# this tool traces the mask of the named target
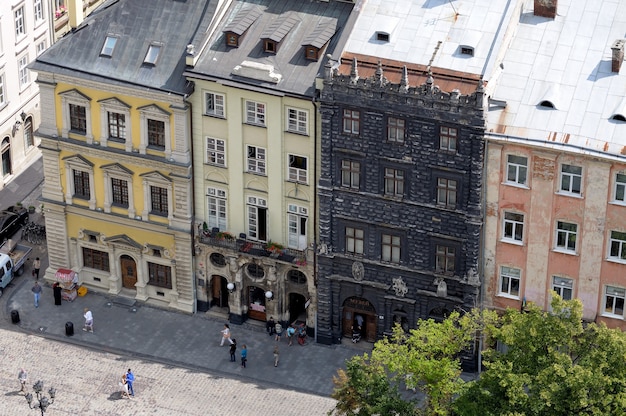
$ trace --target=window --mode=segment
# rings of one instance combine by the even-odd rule
[[[267,39],[265,40],[264,41],[264,51],[267,52],[272,53],[276,53],[277,48],[276,47],[276,42]]]
[[[86,108],[83,106],[73,104],[69,104],[70,120],[70,130],[84,134],[86,133],[86,124],[87,120],[86,115]]]
[[[215,188],[209,187],[207,191],[207,198],[208,220],[207,222],[209,229],[218,228],[221,230],[226,230],[227,228],[226,192],[224,190]]]
[[[266,171],[265,158],[265,149],[260,147],[252,146],[248,146],[248,172],[256,173],[264,175]]]
[[[404,179],[405,175],[404,171],[391,168],[385,168],[384,179],[385,185],[384,194],[387,196],[397,196],[402,197],[404,194]]]
[[[42,0],[34,0],[34,6],[33,4],[34,10],[34,18],[35,22],[39,22],[43,20],[43,9]]]
[[[306,157],[298,156],[289,154],[288,159],[289,166],[288,171],[288,176],[290,181],[294,181],[300,183],[308,183],[307,159]]]
[[[148,130],[148,145],[162,149],[165,147],[165,123],[162,121],[149,119],[147,120]]]
[[[527,179],[527,166],[528,161],[526,157],[513,155],[507,155],[507,173],[506,182],[509,183],[521,185],[526,185]]]
[[[343,132],[350,134],[359,134],[360,130],[360,112],[355,110],[343,109]]]
[[[6,101],[5,94],[5,78],[4,73],[0,73],[0,106],[6,103],[5,99]]]
[[[561,165],[560,191],[564,193],[574,194],[581,195],[582,167],[575,166],[565,164]]]
[[[360,189],[360,162],[353,161],[344,159],[341,163],[341,184],[343,187],[347,187],[355,189]]]
[[[167,266],[148,262],[148,266],[149,278],[148,284],[155,286],[172,289],[171,267]]]
[[[29,71],[27,67],[28,63],[28,55],[25,55],[19,59],[18,62],[18,68],[19,82],[20,88],[24,88],[29,82]]]
[[[381,237],[381,260],[393,263],[399,264],[401,256],[401,240],[399,236],[384,234]]]
[[[102,56],[112,56],[117,40],[117,37],[109,36],[107,36],[105,40],[102,48],[100,54]]]
[[[553,276],[552,289],[554,291],[564,300],[571,300],[573,292],[573,281],[572,279],[555,276]]]
[[[516,298],[519,298],[520,290],[521,272],[519,269],[503,266],[501,266],[500,271],[500,290],[499,294]]]
[[[347,253],[362,255],[364,254],[364,231],[365,230],[351,227],[345,227],[345,249]]]
[[[261,198],[249,196],[247,199],[248,204],[247,208],[248,214],[248,234],[251,239],[262,241],[267,241],[267,235],[268,226],[267,221],[267,201]]]
[[[25,22],[24,10],[24,6],[22,6],[14,11],[15,31],[15,35],[17,40],[18,39],[25,35],[26,31]]]
[[[211,138],[207,138],[207,163],[213,164],[225,167],[225,141],[223,140]]]
[[[440,150],[455,152],[457,151],[457,129],[449,127],[441,126],[440,129],[440,141],[439,139],[440,147],[439,145]]]
[[[225,96],[221,94],[213,93],[209,92],[205,92],[205,114],[210,115],[222,117],[226,116],[225,115]]]
[[[294,204],[288,204],[288,247],[302,250],[306,249],[308,244],[307,237],[308,209],[305,207],[298,206]]]
[[[453,274],[455,270],[456,254],[456,249],[453,247],[442,245],[436,245],[436,251],[435,268],[436,272],[449,274]]]
[[[246,123],[260,125],[265,125],[265,104],[260,103],[251,101],[246,101]]]
[[[34,145],[34,139],[33,128],[32,117],[27,117],[24,123],[24,136],[26,144],[29,147]]]
[[[109,253],[84,247],[82,248],[83,262],[83,266],[86,267],[103,271],[108,272],[110,271],[109,258]]]
[[[298,284],[306,284],[306,276],[302,272],[298,270],[292,269],[287,272],[287,276],[290,282]]]
[[[624,317],[624,306],[626,295],[626,291],[622,288],[615,287],[611,286],[605,286],[604,313],[606,315],[611,315],[622,318]]]
[[[626,174],[618,173],[617,172],[615,180],[614,199],[615,202],[626,203]]]
[[[626,232],[611,231],[610,241],[610,245],[609,258],[615,260],[626,261]]]
[[[150,65],[155,65],[159,55],[161,49],[161,45],[159,45],[153,44],[149,46],[148,50],[144,59],[144,63]]]
[[[376,33],[377,37],[377,40],[384,42],[389,42],[390,38],[390,37],[389,33],[383,32],[378,32]]]
[[[234,34],[227,34],[226,37],[226,42],[227,46],[233,46],[237,47],[238,45],[238,36]]]
[[[73,197],[77,198],[85,199],[90,200],[90,183],[89,172],[82,171],[78,170],[73,170],[74,192]]]
[[[59,92],[59,97],[61,98],[62,112],[62,122],[61,137],[70,137],[72,134],[84,136],[80,139],[86,139],[86,142],[90,144],[93,142],[93,136],[91,120],[91,98],[85,95],[76,89],[70,89],[70,90]],[[103,113],[101,122],[102,130],[106,130],[106,122]]]
[[[111,178],[111,184],[112,198],[113,204],[123,207],[129,207],[128,181],[117,178]]]
[[[108,131],[109,137],[114,139],[125,140],[126,136],[126,119],[124,114],[117,113],[113,112],[107,112],[108,116]]]
[[[557,221],[557,239],[556,248],[562,250],[576,252],[577,224],[574,224],[561,221]]]
[[[287,116],[288,121],[287,130],[291,132],[303,134],[307,134],[308,122],[308,115],[307,111],[290,108],[287,111]]]
[[[387,120],[387,140],[391,142],[395,142],[400,143],[404,142],[405,130],[405,120],[396,118],[390,117]]]
[[[444,207],[449,208],[455,208],[457,200],[457,181],[445,178],[438,178],[437,183],[437,204]]]
[[[43,52],[46,50],[47,45],[46,40],[43,40],[36,45],[36,55],[38,56]]]
[[[168,216],[168,189],[156,186],[150,186],[151,206],[151,214],[162,216]]]
[[[504,212],[503,237],[504,240],[510,240],[522,242],[523,240],[523,234],[524,216],[525,215],[511,212]]]

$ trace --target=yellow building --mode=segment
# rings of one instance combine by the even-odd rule
[[[80,283],[91,289],[189,312],[195,312],[196,303],[193,273],[191,148],[189,106],[185,101],[191,90],[183,76],[185,50],[190,39],[205,36],[219,3],[194,0],[175,2],[164,0],[121,0],[93,13],[74,31],[70,32],[38,58],[30,68],[37,72],[41,98],[42,119],[39,131],[44,162],[45,185],[42,193],[48,240],[49,265],[44,278],[54,280],[58,268],[70,268],[79,274]]]

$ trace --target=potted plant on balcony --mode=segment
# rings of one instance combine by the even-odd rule
[[[229,240],[233,240],[236,238],[230,233],[225,231],[223,232],[218,232],[216,236],[217,239],[220,240],[226,240],[231,241]]]
[[[270,256],[276,258],[282,254],[284,249],[284,246],[278,243],[274,242],[270,240],[267,244],[266,246],[266,250],[270,253]]]

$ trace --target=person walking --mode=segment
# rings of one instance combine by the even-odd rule
[[[33,262],[33,275],[36,279],[37,280],[39,279],[39,275],[41,264],[40,258],[38,256]]]
[[[281,322],[276,322],[275,327],[275,341],[280,341],[280,339],[282,335],[283,329],[281,324],[279,323]]]
[[[33,292],[34,296],[34,304],[36,308],[38,308],[40,296],[42,289],[37,280],[31,290]]]
[[[272,316],[266,323],[266,330],[269,334],[271,337],[275,332],[275,322]]]
[[[286,336],[289,342],[288,341],[288,346],[290,346],[292,345],[293,337],[294,333],[295,335],[295,329],[292,324],[287,328],[286,332]]]
[[[126,374],[126,380],[128,387],[128,391],[130,395],[130,396],[134,396],[134,392],[133,383],[135,379],[135,377],[130,368],[129,368]]]
[[[232,343],[233,342],[230,346],[229,352],[230,354],[230,361],[232,362],[236,362],[236,358],[235,355],[237,346],[236,345],[236,339],[232,339]]]
[[[83,329],[83,331],[88,331],[93,333],[93,315],[89,308],[84,308],[84,313],[85,323]]]
[[[55,303],[55,305],[60,306],[62,303],[62,289],[59,283],[56,281],[53,285],[53,291]]]
[[[242,345],[241,356],[241,366],[242,368],[246,368],[247,356],[247,348],[246,344],[244,344]]]
[[[121,388],[121,398],[127,397],[126,398],[130,399],[128,384],[126,374],[123,374],[122,379],[119,383],[119,385]]]
[[[274,367],[277,367],[279,362],[279,348],[277,344],[274,347],[273,353],[274,361]]]
[[[229,344],[233,344],[233,342],[230,336],[230,331],[229,326],[228,324],[224,324],[224,329],[221,331],[222,335],[220,346],[223,346],[224,344],[224,340],[226,340],[226,338],[229,342]]]
[[[21,388],[20,392],[24,392],[26,391],[27,373],[25,369],[24,368],[20,368],[20,370],[18,374],[18,379],[20,383]]]

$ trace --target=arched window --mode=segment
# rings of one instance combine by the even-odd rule
[[[3,177],[11,174],[12,172],[11,156],[10,145],[10,141],[9,137],[5,137],[2,141],[0,148],[2,163],[2,175]]]
[[[28,117],[25,121],[24,128],[24,135],[27,147],[30,147],[34,146],[34,141],[33,128],[32,117]]]

